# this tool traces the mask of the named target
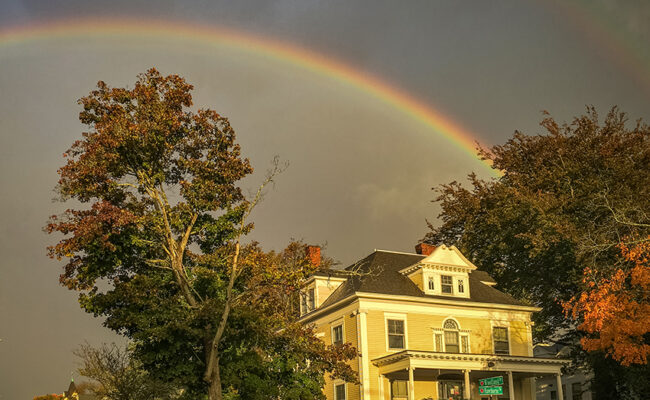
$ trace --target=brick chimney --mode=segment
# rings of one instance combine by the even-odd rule
[[[420,243],[415,246],[416,253],[419,254],[427,256],[431,254],[436,248],[437,247],[426,243]]]
[[[321,262],[321,249],[319,246],[307,245],[306,250],[306,255],[312,265],[317,266],[319,266]]]

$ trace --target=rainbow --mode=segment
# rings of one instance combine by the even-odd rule
[[[364,92],[392,106],[423,124],[437,134],[441,135],[472,158],[481,160],[483,167],[493,176],[500,176],[499,172],[491,167],[490,161],[479,159],[476,150],[479,144],[476,135],[425,103],[413,97],[397,87],[334,59],[287,43],[230,29],[214,28],[209,26],[160,20],[103,19],[62,20],[0,30],[0,47],[18,45],[26,42],[86,37],[119,37],[124,35],[145,37],[185,39],[194,43],[232,47],[302,67],[307,70],[335,79]]]

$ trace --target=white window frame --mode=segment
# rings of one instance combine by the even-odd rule
[[[408,333],[407,314],[401,313],[384,313],[384,322],[385,336],[386,350],[389,352],[396,352],[403,351],[408,349]],[[402,320],[404,323],[404,348],[398,349],[393,349],[389,347],[388,324],[388,320]]]
[[[346,343],[345,330],[345,325],[344,318],[341,318],[331,323],[331,333],[330,331],[331,337],[331,342],[333,346],[335,344],[334,339],[334,329],[340,326],[341,327],[342,335],[342,340],[341,344],[342,344]]]
[[[458,328],[457,332],[458,334],[458,340],[459,354],[471,354],[471,330],[462,329],[460,324],[456,318],[450,316],[443,319],[442,323],[440,328],[433,328],[433,347],[434,351],[446,353],[446,348],[445,331],[452,331],[448,329],[444,329],[445,322],[448,320],[453,320],[456,324]],[[467,339],[468,352],[463,352],[462,341],[463,336]],[[438,347],[436,341],[436,335],[441,335],[441,347]]]
[[[436,282],[435,275],[430,274],[432,275],[426,275],[426,289],[425,291],[429,292],[434,293],[436,288]],[[431,288],[431,284],[433,284],[433,288]]]
[[[454,286],[455,281],[454,276],[453,274],[440,274],[440,291],[441,295],[448,296],[454,296],[456,293]],[[443,277],[447,277],[451,278],[451,284],[449,285],[447,284],[443,284]],[[443,286],[451,286],[451,292],[447,293],[443,291]]]
[[[301,297],[300,302],[301,316],[309,313],[315,310],[317,307],[318,291],[317,286],[314,282],[301,290],[300,295]],[[309,293],[310,289],[314,291],[314,306],[311,310],[309,307]]]
[[[389,398],[392,400],[398,399],[402,399],[407,400],[409,395],[408,394],[408,387],[409,383],[408,380],[402,379],[394,379],[389,381]],[[406,396],[398,396],[396,397],[393,390],[393,383],[395,382],[405,382],[406,384]]]
[[[496,354],[494,335],[494,328],[505,328],[506,330],[508,341],[508,355],[512,355],[512,339],[510,329],[510,324],[506,322],[499,322],[491,321],[491,334],[492,348],[493,354]],[[500,353],[498,355],[506,355]]]
[[[348,400],[348,385],[342,380],[335,380],[337,381],[333,381],[332,386],[333,390],[333,394],[332,398],[335,400]],[[344,387],[345,395],[345,399],[338,399],[336,390],[337,386],[341,385],[345,386]]]

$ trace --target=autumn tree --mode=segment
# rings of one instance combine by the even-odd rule
[[[591,268],[586,268],[583,274],[583,292],[564,305],[573,318],[582,320],[577,328],[589,334],[581,339],[582,346],[589,351],[604,351],[625,366],[636,364],[647,364],[650,356],[650,342],[647,338],[650,333],[650,235],[631,244],[621,243],[619,247],[621,252],[622,261],[612,273],[604,276]]]
[[[643,315],[648,298],[638,294],[643,290],[642,278],[633,277],[629,250],[644,244],[650,232],[650,129],[640,121],[630,127],[625,114],[614,108],[601,123],[595,110],[591,107],[586,114],[574,119],[571,124],[559,124],[548,114],[541,124],[547,133],[533,136],[517,132],[505,144],[479,150],[481,156],[491,161],[494,169],[501,171],[500,178],[486,181],[470,175],[470,189],[455,181],[436,188],[438,195],[435,200],[441,205],[440,226],[432,226],[425,238],[428,242],[454,244],[496,278],[502,289],[518,298],[543,308],[536,316],[535,335],[537,340],[553,340],[571,346],[582,338],[587,350],[605,350],[623,362],[647,362],[647,358],[639,357],[626,358],[612,347],[610,334],[628,335],[624,341],[632,353],[643,354],[648,346],[647,324],[630,325],[624,329],[618,324],[623,320]],[[603,309],[602,298],[612,295],[639,303],[621,314],[614,308]],[[626,377],[611,377],[606,378],[614,388],[632,385]],[[625,397],[616,393],[602,394],[600,398]],[[646,366],[635,367],[640,375],[648,373]],[[635,271],[647,271],[647,263],[642,263]],[[610,367],[595,368],[596,377]],[[573,313],[565,314],[565,308],[574,306]],[[591,359],[591,365],[605,365]],[[601,285],[609,287],[599,292]],[[590,304],[600,298],[600,303]]]
[[[164,77],[154,68],[140,75],[133,89],[113,88],[102,82],[87,96],[80,99],[80,121],[90,128],[64,155],[68,161],[59,171],[60,178],[57,190],[63,200],[73,199],[80,205],[50,219],[46,231],[62,234],[63,238],[48,249],[51,257],[68,260],[59,281],[68,288],[80,291],[80,304],[86,311],[105,317],[106,326],[130,338],[134,344],[133,353],[153,378],[184,388],[187,398],[198,398],[206,394],[210,400],[241,396],[252,384],[241,381],[241,367],[251,367],[250,378],[260,386],[268,385],[282,362],[284,366],[283,382],[289,382],[300,372],[293,351],[310,356],[319,373],[334,372],[345,364],[339,362],[346,353],[316,346],[307,329],[292,325],[280,332],[276,329],[281,322],[288,322],[282,312],[267,314],[263,311],[276,311],[258,292],[295,290],[298,281],[315,268],[303,258],[299,264],[280,266],[256,244],[243,245],[242,237],[252,229],[248,216],[281,166],[276,162],[259,190],[250,198],[246,198],[236,183],[252,171],[249,161],[243,158],[232,127],[226,118],[209,109],[192,110],[191,85],[176,75]],[[288,333],[293,333],[305,342],[287,341]],[[302,379],[314,378],[313,368]],[[311,381],[310,392],[320,383]]]
[[[35,400],[64,400],[64,396],[63,395],[55,394],[50,394],[46,395],[36,396],[32,399]]]
[[[131,352],[126,346],[122,347],[112,344],[103,344],[96,348],[85,343],[73,352],[80,361],[81,365],[79,369],[80,374],[96,383],[93,388],[94,394],[105,400],[158,400],[173,399],[179,397],[180,391],[169,385],[153,380],[137,360],[131,356]]]

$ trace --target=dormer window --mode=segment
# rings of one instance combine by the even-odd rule
[[[307,301],[308,311],[311,311],[315,309],[315,289],[313,288],[309,288],[311,289],[308,289],[307,297]]]
[[[434,291],[435,289],[435,281],[434,277],[429,277],[428,280],[428,288],[430,291]]]
[[[458,279],[458,293],[464,293],[464,280],[460,279],[459,281]]]
[[[441,287],[442,293],[447,294],[453,294],[453,280],[452,276],[445,275],[441,275]]]
[[[315,309],[315,287],[310,287],[301,293],[301,314],[303,315],[309,313]]]

